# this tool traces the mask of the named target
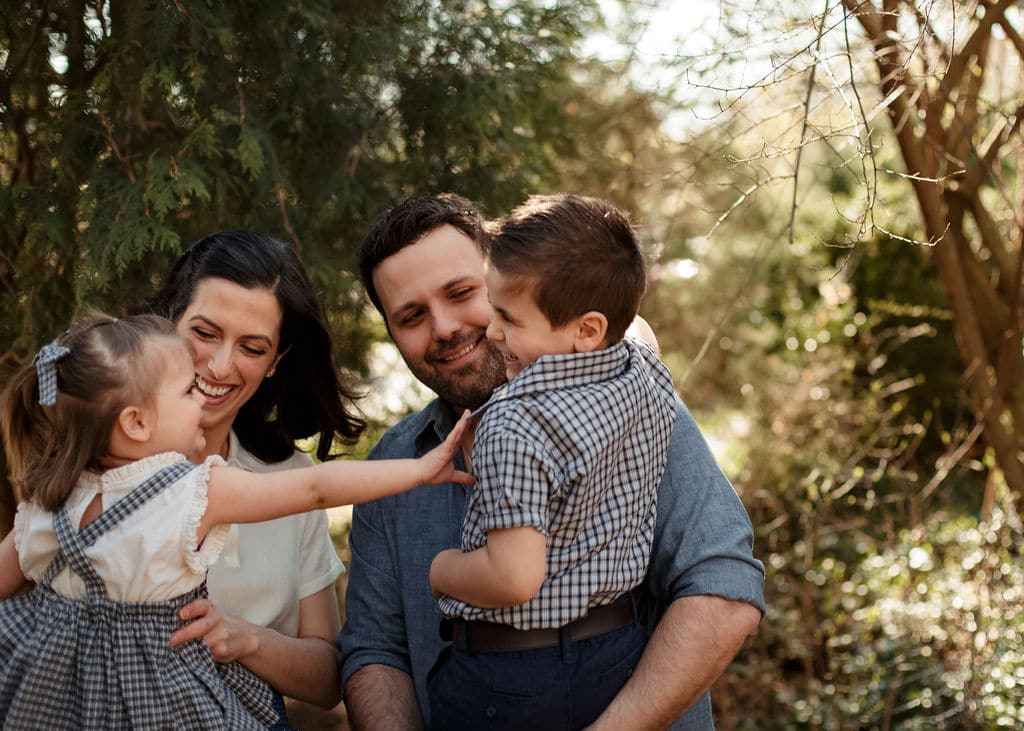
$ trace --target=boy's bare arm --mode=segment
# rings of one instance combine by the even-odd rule
[[[534,597],[543,583],[546,573],[546,536],[532,526],[493,530],[487,533],[487,543],[481,548],[465,553],[457,549],[449,549],[438,554],[431,563],[430,580],[434,594],[445,594],[480,608],[496,608],[525,603]]]

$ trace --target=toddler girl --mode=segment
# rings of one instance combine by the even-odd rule
[[[216,665],[202,639],[171,648],[167,637],[179,624],[178,609],[205,593],[206,570],[219,557],[230,523],[263,521],[312,509],[371,500],[428,483],[473,481],[451,465],[466,419],[442,445],[418,459],[334,462],[282,472],[258,474],[229,467],[216,455],[197,466],[187,461],[204,447],[192,357],[170,321],[150,315],[118,319],[98,315],[75,324],[14,375],[0,402],[0,421],[11,477],[20,501],[14,529],[21,571],[37,585],[31,592],[0,602],[0,725],[16,728],[262,728],[278,722],[271,689],[238,663]]]

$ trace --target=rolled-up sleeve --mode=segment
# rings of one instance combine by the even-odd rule
[[[350,677],[361,668],[373,664],[388,665],[412,675],[402,603],[402,593],[395,572],[392,549],[387,538],[381,502],[377,501],[354,508],[349,543],[351,555],[348,584],[345,597],[346,620],[337,641],[342,655],[341,683],[343,691]]]
[[[537,444],[506,433],[502,438],[493,437],[476,445],[474,449],[474,468],[477,479],[476,495],[479,499],[475,519],[479,521],[477,541],[470,548],[475,548],[486,543],[486,531],[531,526],[547,535],[548,531],[548,505],[551,498],[551,486],[558,483],[550,458]]]
[[[753,530],[748,514],[731,484],[722,472],[688,409],[677,401],[677,411],[665,471],[657,494],[657,523],[654,548],[648,575],[648,586],[657,605],[663,608],[676,599],[689,596],[710,595],[751,604],[765,613],[763,564],[753,557]]]

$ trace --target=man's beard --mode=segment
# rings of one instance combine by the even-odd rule
[[[489,340],[484,339],[481,344],[485,351],[482,357],[472,363],[443,375],[424,363],[407,363],[416,378],[433,391],[442,399],[458,411],[477,408],[487,401],[495,389],[507,381],[502,355]]]

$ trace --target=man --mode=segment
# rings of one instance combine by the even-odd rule
[[[644,602],[647,614],[659,620],[634,674],[591,729],[657,729],[712,729],[709,689],[756,626],[763,611],[763,567],[752,555],[752,531],[746,512],[713,458],[689,413],[679,402],[665,473],[658,491],[658,519]],[[467,200],[449,194],[409,200],[382,215],[365,238],[361,250],[361,274],[370,299],[382,314],[392,338],[414,375],[438,394],[439,399],[389,430],[371,454],[372,458],[413,457],[441,441],[463,409],[479,407],[505,379],[504,362],[484,335],[491,315],[484,281],[483,228],[479,211]],[[346,601],[347,621],[338,639],[343,655],[342,680],[349,717],[356,729],[418,728],[429,724],[425,677],[444,644],[437,629],[442,617],[429,586],[429,564],[437,552],[459,546],[466,489],[455,484],[426,487],[355,508],[350,543],[352,557]]]

